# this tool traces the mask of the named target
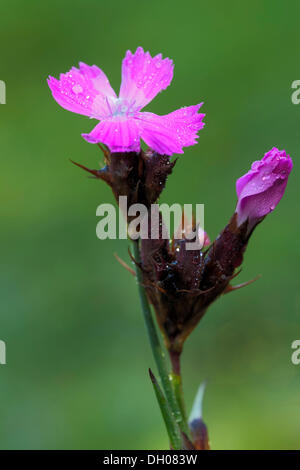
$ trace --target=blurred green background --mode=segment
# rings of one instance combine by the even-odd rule
[[[140,44],[154,55],[161,52],[175,61],[175,73],[172,85],[152,102],[146,109],[162,114],[204,100],[205,124],[197,146],[188,149],[180,159],[163,195],[162,202],[205,203],[205,229],[213,239],[227,222],[235,207],[235,180],[271,147],[285,148],[294,159],[295,167],[285,196],[276,210],[256,230],[248,248],[238,283],[262,274],[259,281],[245,289],[224,297],[214,304],[186,344],[183,357],[184,388],[189,409],[199,383],[206,378],[208,382],[203,413],[214,449],[299,449],[300,393],[300,367],[291,363],[291,342],[300,338],[299,240],[300,236],[297,158],[299,151],[300,106],[291,103],[291,82],[300,78],[299,55],[299,2],[265,1],[239,2],[147,0],[111,1],[89,0],[48,2],[12,0],[1,2],[1,79],[7,83],[7,105],[1,105],[2,248],[0,338],[7,343],[7,365],[0,367],[0,446],[4,449],[92,449],[164,449],[169,445],[147,373],[148,366],[154,367],[145,332],[134,280],[114,259],[113,251],[128,261],[128,241],[101,241],[96,238],[96,207],[102,202],[114,202],[111,192],[104,183],[92,180],[69,162],[70,158],[96,168],[101,156],[98,148],[85,142],[79,134],[91,131],[93,124],[87,118],[64,111],[53,99],[45,81],[49,74],[56,76],[81,61],[103,67],[115,89],[119,89],[121,61],[127,49],[135,50]]]

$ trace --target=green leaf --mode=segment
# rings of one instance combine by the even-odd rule
[[[172,449],[177,450],[183,449],[182,442],[179,427],[176,421],[164,394],[150,368],[149,373],[153,386],[160,409],[162,415],[164,420],[169,437]]]

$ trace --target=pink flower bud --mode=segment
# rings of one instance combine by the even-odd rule
[[[261,221],[264,216],[273,211],[283,196],[287,184],[288,178],[293,166],[292,160],[284,150],[280,151],[275,147],[268,152],[264,156],[260,161],[255,161],[252,165],[248,173],[239,178],[236,183],[236,188],[238,199],[236,210],[238,218],[238,224],[239,226],[248,220],[248,231]]]

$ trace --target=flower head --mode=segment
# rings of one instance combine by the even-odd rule
[[[293,166],[292,160],[284,150],[280,151],[275,147],[268,152],[264,156],[260,161],[255,161],[248,172],[237,180],[236,185],[238,200],[236,211],[238,216],[238,225],[242,224],[248,219],[249,230],[264,218],[264,216],[273,211],[283,196],[287,184],[288,178]]]
[[[116,95],[103,71],[95,65],[89,66],[83,63],[79,63],[79,69],[74,67],[65,74],[61,74],[59,80],[49,76],[48,84],[56,101],[65,109],[100,121],[90,133],[81,135],[90,143],[103,143],[107,145],[111,152],[140,152],[140,139],[144,140],[153,150],[160,154],[171,155],[175,153],[183,153],[183,147],[196,144],[197,132],[205,126],[202,120],[205,115],[197,113],[202,104],[181,108],[167,115],[161,116],[148,112],[141,112],[142,108],[148,104],[159,92],[167,88],[173,79],[173,63],[169,58],[162,59],[161,53],[152,58],[149,52],[144,52],[143,48],[138,47],[135,53],[127,52],[122,64],[122,81],[119,96]]]

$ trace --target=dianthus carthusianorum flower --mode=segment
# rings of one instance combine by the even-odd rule
[[[161,53],[152,58],[149,52],[144,52],[143,48],[138,47],[135,53],[127,52],[122,64],[122,81],[118,97],[103,71],[95,65],[89,66],[81,62],[78,68],[73,67],[69,72],[60,75],[59,80],[49,76],[48,84],[56,101],[65,109],[100,121],[90,133],[81,135],[90,143],[102,143],[107,145],[112,153],[117,152],[140,152],[140,139],[144,140],[149,147],[160,154],[169,155],[183,153],[183,147],[190,146],[196,144],[197,132],[204,127],[203,118],[206,115],[197,113],[202,104],[182,108],[163,116],[141,111],[159,92],[167,88],[173,79],[173,61],[167,58],[162,59]]]

